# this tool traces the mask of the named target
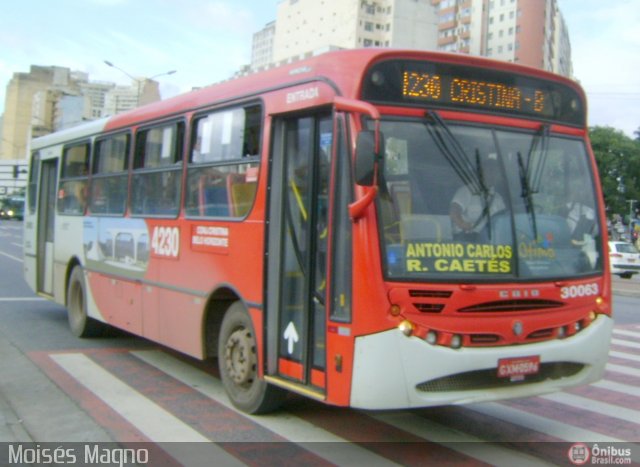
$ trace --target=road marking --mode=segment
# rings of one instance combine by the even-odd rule
[[[640,332],[627,330],[628,329],[614,329],[612,333],[622,335],[628,336],[635,337],[640,339]]]
[[[45,299],[40,297],[0,297],[0,302],[18,302],[37,301],[45,301]]]
[[[612,391],[621,393],[627,395],[631,395],[636,397],[640,397],[640,388],[633,386],[621,383],[614,382],[614,381],[603,380],[592,384],[593,386]]]
[[[2,255],[11,259],[19,262],[23,262],[23,260],[22,259],[11,255],[0,251],[0,255]]]
[[[541,459],[492,444],[487,444],[485,440],[463,433],[451,428],[412,414],[408,412],[395,412],[393,413],[365,413],[370,417],[405,431],[429,441],[433,442],[490,465],[509,465],[528,466],[553,465],[544,463]]]
[[[493,417],[533,430],[573,443],[582,442],[624,442],[622,440],[599,433],[540,416],[527,411],[502,405],[498,403],[483,403],[468,406],[468,409]]]
[[[640,362],[640,356],[616,351],[610,351],[609,354],[610,357],[614,357],[633,361]]]
[[[156,350],[132,351],[131,354],[148,364],[154,367],[239,414],[245,417],[249,417],[253,422],[294,443],[304,443],[305,449],[337,465],[351,465],[356,458],[361,465],[398,465],[391,461],[331,433],[293,415],[284,411],[266,416],[253,417],[239,411],[230,403],[220,380],[189,365],[163,352]]]
[[[607,364],[606,367],[607,370],[633,376],[640,377],[640,371],[639,369],[624,367],[626,366],[611,364]]]
[[[540,396],[541,398],[590,412],[615,418],[637,424],[640,419],[640,412],[632,409],[623,407],[576,395],[559,392]]]
[[[612,339],[611,343],[617,345],[623,346],[625,347],[636,348],[636,349],[640,348],[640,343],[633,342],[619,339]]]
[[[189,450],[179,448],[179,442],[208,442],[212,441],[193,429],[161,407],[139,393],[84,355],[79,353],[50,355],[54,361],[75,379],[135,427],[154,443],[172,443],[168,446],[161,446],[171,454],[176,454],[173,449],[181,450],[183,455],[189,455]],[[210,462],[214,460],[217,465],[245,465],[215,444],[210,444],[210,449],[197,452]]]

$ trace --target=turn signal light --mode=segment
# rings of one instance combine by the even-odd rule
[[[399,316],[401,312],[401,307],[398,305],[395,304],[390,307],[389,312],[392,316]]]

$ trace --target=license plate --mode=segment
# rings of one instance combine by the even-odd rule
[[[540,367],[540,356],[527,356],[525,357],[520,357],[501,359],[498,362],[497,376],[501,378],[508,378],[512,381],[523,381],[527,375],[538,374]]]

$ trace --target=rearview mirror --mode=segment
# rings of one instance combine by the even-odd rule
[[[355,181],[358,185],[365,186],[372,186],[375,181],[376,150],[375,131],[369,130],[362,130],[358,135],[356,144],[355,159]],[[380,133],[380,153],[383,149],[382,136]]]

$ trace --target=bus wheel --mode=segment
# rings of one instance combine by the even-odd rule
[[[271,385],[258,377],[258,364],[256,339],[251,320],[242,302],[235,301],[226,312],[221,325],[218,346],[218,362],[221,378],[228,396],[235,407],[247,413],[258,414],[266,413],[277,409],[282,403],[286,394],[284,390]]]
[[[72,271],[68,284],[67,295],[67,306],[68,320],[71,331],[76,337],[95,337],[101,335],[104,327],[101,323],[92,318],[87,315],[86,290],[83,271],[80,266],[76,266]]]

